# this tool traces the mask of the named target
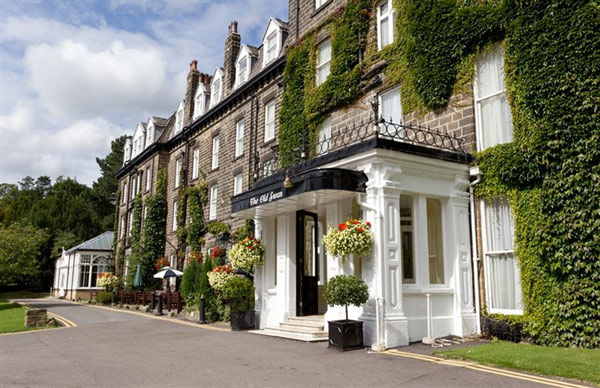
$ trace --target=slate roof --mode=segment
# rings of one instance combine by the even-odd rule
[[[72,253],[77,250],[100,250],[112,251],[114,235],[114,231],[107,231],[95,237],[67,250],[65,253],[68,254]]]

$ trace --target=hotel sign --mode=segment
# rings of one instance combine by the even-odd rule
[[[252,207],[269,203],[284,197],[283,189],[279,189],[281,190],[276,190],[266,193],[249,198],[249,206]]]

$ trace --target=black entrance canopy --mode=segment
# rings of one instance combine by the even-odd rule
[[[364,193],[366,189],[367,176],[361,171],[333,168],[328,168],[308,171],[289,178],[292,184],[290,188],[284,188],[284,182],[286,178],[285,173],[279,173],[267,178],[251,189],[231,198],[231,204],[232,216],[244,218],[253,218],[257,215],[269,216],[325,204],[349,197],[357,193]]]

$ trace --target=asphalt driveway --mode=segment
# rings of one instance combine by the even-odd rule
[[[33,302],[76,323],[77,327],[0,336],[0,387],[97,387],[164,386],[249,387],[259,386],[280,387],[391,387],[396,386],[419,387],[518,387],[543,386],[537,383],[469,369],[387,354],[374,354],[366,351],[355,351],[343,353],[328,349],[326,343],[311,344],[238,332],[217,331],[198,326],[185,325],[166,320],[157,320],[150,317],[47,299]]]

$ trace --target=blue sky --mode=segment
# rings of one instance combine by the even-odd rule
[[[152,115],[166,117],[174,111],[184,94],[186,74],[191,60],[198,59],[200,71],[212,73],[216,66],[222,66],[224,41],[230,21],[237,20],[243,44],[259,45],[270,16],[288,20],[288,0],[224,1],[129,1],[121,0],[99,1],[2,1],[0,6],[0,183],[16,183],[25,176],[69,176],[89,185],[100,174],[94,157],[103,157],[109,152],[111,140],[123,134],[131,134],[136,124]]]

